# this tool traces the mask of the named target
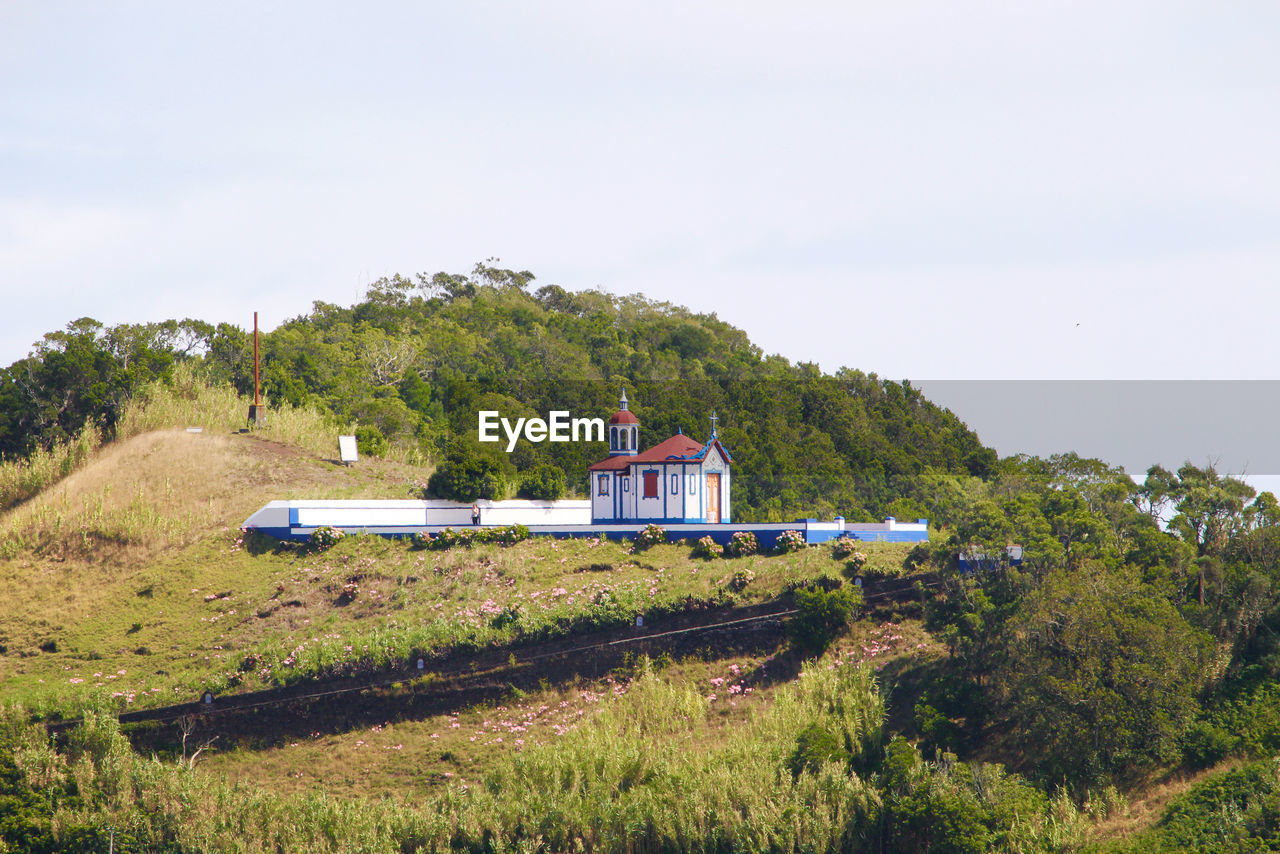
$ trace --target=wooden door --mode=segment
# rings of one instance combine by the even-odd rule
[[[720,502],[720,475],[716,473],[706,474],[707,518],[708,523],[717,524],[721,523]]]

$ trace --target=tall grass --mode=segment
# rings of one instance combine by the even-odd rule
[[[390,802],[352,803],[317,794],[283,797],[236,785],[133,754],[112,717],[90,713],[60,753],[33,730],[12,727],[22,710],[9,712],[10,732],[16,735],[15,757],[31,785],[52,789],[74,781],[78,792],[94,795],[62,810],[63,827],[113,824],[146,846],[174,842],[197,851],[414,851],[485,850],[706,851],[857,850],[857,839],[874,819],[880,798],[874,787],[836,762],[794,777],[784,763],[797,729],[816,715],[831,714],[831,690],[845,697],[844,704],[858,707],[858,728],[881,726],[884,706],[870,673],[861,668],[845,667],[827,672],[813,667],[799,684],[782,690],[789,702],[732,734],[717,748],[710,702],[692,689],[672,685],[645,671],[627,695],[606,701],[600,711],[557,741],[511,756],[479,786],[458,785],[413,807]]]
[[[250,399],[237,393],[229,384],[215,384],[200,376],[192,365],[178,364],[170,381],[155,381],[144,386],[126,406],[117,425],[117,438],[126,438],[154,430],[184,427],[198,427],[211,432],[233,432],[246,427]],[[355,426],[340,424],[329,415],[313,407],[296,407],[282,403],[270,409],[265,426],[253,429],[256,435],[296,446],[316,456],[332,456],[336,450],[336,435],[353,431]]]
[[[56,444],[49,449],[39,448],[28,457],[14,460],[0,460],[0,511],[8,509],[36,495],[49,486],[70,474],[85,464],[102,444],[102,432],[93,424],[86,426],[69,441]]]
[[[670,683],[644,668],[625,694],[596,697],[598,710],[555,739],[503,756],[496,767],[477,781],[461,781],[436,794],[402,802],[337,800],[321,792],[282,796],[132,753],[111,717],[91,714],[62,750],[56,749],[35,729],[18,725],[23,710],[11,710],[0,722],[24,777],[47,803],[73,783],[81,798],[62,800],[55,835],[64,843],[69,828],[116,826],[128,832],[139,850],[296,851],[442,852],[446,851],[747,852],[879,852],[897,849],[885,819],[902,795],[853,770],[849,762],[831,759],[794,771],[789,761],[801,732],[817,727],[839,734],[872,768],[879,759],[885,706],[872,674],[863,665],[807,664],[800,679],[773,692],[775,700],[727,729],[713,704],[693,688]],[[1007,832],[991,838],[993,851],[1072,851],[1078,847],[1081,815],[1066,799],[1010,799],[1005,789],[1025,786],[991,765],[970,774],[932,764],[922,769],[924,789],[939,795],[961,787],[975,791],[974,805],[999,802],[1020,807],[1000,819]]]

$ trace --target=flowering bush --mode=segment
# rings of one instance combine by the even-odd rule
[[[725,548],[725,555],[729,557],[738,557],[756,554],[759,550],[759,545],[755,534],[751,532],[735,532],[731,537],[730,541]]]
[[[433,547],[437,549],[447,549],[459,545],[470,546],[475,538],[474,532],[470,529],[459,530],[451,528],[445,528],[436,535],[433,541]]]
[[[358,583],[351,581],[344,585],[340,599],[341,601],[348,602],[352,601],[359,595],[359,588]]]
[[[857,573],[866,565],[868,558],[866,554],[857,550],[857,540],[842,537],[833,544],[832,555],[838,559],[846,559],[847,563],[846,568],[849,573]]]
[[[333,546],[345,536],[344,532],[339,529],[328,526],[322,526],[315,529],[311,534],[309,538],[309,542],[312,547],[318,549],[327,549]]]
[[[667,533],[664,528],[656,524],[649,524],[638,532],[635,542],[637,548],[644,549],[666,542],[667,538]]]
[[[468,528],[457,529],[447,527],[434,536],[426,532],[413,534],[414,547],[437,550],[448,549],[457,546],[470,546],[480,543],[495,543],[507,546],[513,545],[529,538],[530,532],[527,526],[518,524],[504,527]]]
[[[806,547],[807,545],[804,535],[800,532],[796,530],[787,530],[780,534],[775,544],[775,548],[778,552],[783,553],[795,552]]]
[[[692,553],[694,557],[703,557],[707,558],[718,557],[723,554],[723,548],[709,534],[698,540],[694,545]]]
[[[491,541],[507,546],[513,545],[529,538],[530,534],[529,528],[521,523],[500,528],[489,529]]]
[[[849,558],[856,550],[858,541],[846,536],[842,536],[832,542],[832,554],[834,558],[839,559]]]
[[[751,570],[741,569],[734,572],[728,583],[728,588],[734,592],[740,592],[746,588],[750,582],[754,580],[755,575]]]

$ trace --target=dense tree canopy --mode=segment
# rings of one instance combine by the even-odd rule
[[[712,411],[720,415],[720,437],[735,458],[735,517],[781,521],[803,514],[866,520],[882,515],[901,497],[903,482],[935,473],[983,477],[995,470],[997,456],[954,416],[926,401],[916,388],[850,369],[824,375],[817,367],[763,354],[743,333],[713,316],[637,296],[620,297],[598,291],[571,292],[552,284],[533,290],[533,274],[499,268],[490,261],[467,273],[385,277],[371,286],[364,301],[348,308],[321,302],[262,337],[262,383],[269,403],[311,404],[365,428],[363,447],[380,449],[380,440],[421,447],[437,464],[462,453],[488,458],[502,481],[501,496],[524,490],[553,495],[556,481],[542,466],[557,467],[570,493],[584,489],[586,467],[607,453],[604,443],[519,444],[512,454],[476,442],[478,409],[496,409],[509,418],[543,416],[555,408],[580,417],[609,417],[624,385],[642,422],[642,445],[650,446],[680,430],[701,439],[708,436]],[[0,452],[20,454],[66,436],[88,420],[109,428],[121,403],[144,381],[163,376],[175,360],[196,358],[208,376],[252,392],[252,349],[249,337],[238,328],[189,322],[107,328],[86,319],[50,336],[30,357],[10,367],[0,379]]]

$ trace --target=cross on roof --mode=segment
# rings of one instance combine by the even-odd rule
[[[717,427],[718,417],[713,409],[710,419],[712,426],[712,430],[711,434],[713,438],[717,435]]]

